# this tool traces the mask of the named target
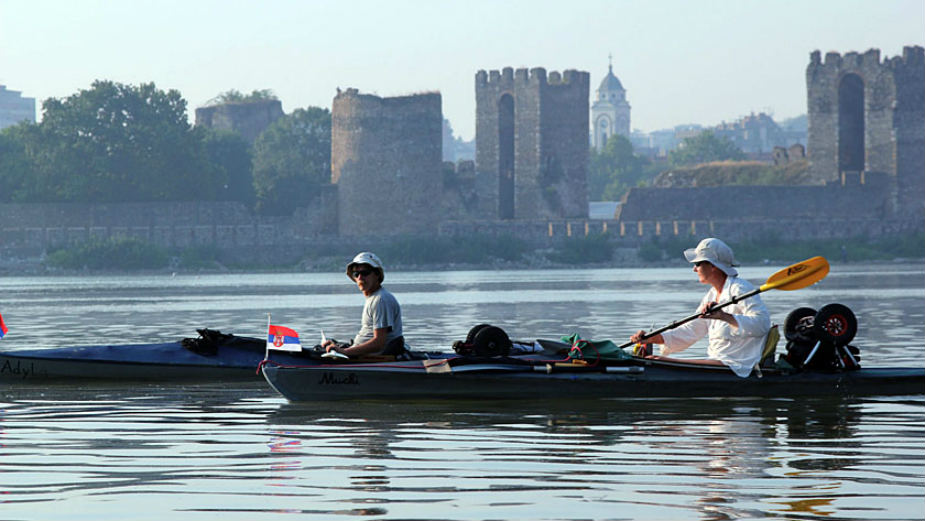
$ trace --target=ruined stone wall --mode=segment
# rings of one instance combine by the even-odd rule
[[[208,246],[236,253],[265,251],[269,254],[297,256],[305,241],[326,237],[333,233],[330,216],[335,215],[335,199],[328,189],[310,208],[297,209],[292,217],[269,217],[255,215],[238,202],[115,203],[109,204],[55,203],[40,204],[0,203],[0,256],[39,256],[50,249],[84,242],[93,239],[108,239],[120,237],[131,237],[163,247],[182,249],[195,246]]]
[[[332,182],[337,185],[338,233],[347,236],[386,235],[434,232],[438,221],[439,201],[442,194],[442,114],[440,93],[432,93],[389,98],[360,94],[354,88],[337,94],[332,103]]]
[[[863,155],[860,169],[890,174],[890,211],[894,214],[921,213],[925,196],[925,115],[923,99],[925,88],[925,49],[917,47],[905,47],[903,56],[881,60],[879,50],[872,49],[862,54],[851,52],[841,55],[835,52],[827,53],[823,62],[819,51],[812,52],[806,72],[808,107],[808,154],[812,162],[813,175],[820,179],[836,180],[846,164],[846,154]],[[861,91],[863,107],[863,150],[853,151],[851,140],[845,138],[844,128],[852,117],[851,111],[844,108],[850,89],[844,91],[846,84],[859,79],[862,84]]]
[[[886,174],[858,173],[845,173],[840,179],[823,186],[733,186],[682,188],[631,188],[624,197],[616,215],[617,219],[631,221],[669,219],[705,220],[728,219],[746,221],[769,219],[822,219],[857,218],[880,219],[889,217],[888,202],[888,180]]]
[[[823,239],[854,239],[861,237],[877,240],[887,237],[921,233],[922,223],[912,218],[890,219],[845,217],[830,219],[785,218],[781,219],[755,219],[744,222],[740,219],[702,219],[603,220],[571,219],[515,221],[446,221],[440,224],[440,235],[464,237],[483,235],[499,237],[513,237],[530,242],[537,247],[550,246],[567,237],[578,237],[603,234],[618,247],[633,248],[659,238],[679,238],[689,240],[692,247],[705,237],[720,237],[733,244],[738,241],[751,241],[765,237],[775,237],[796,241]]]
[[[280,100],[265,100],[265,101],[242,103],[230,103],[206,107],[196,108],[195,115],[196,125],[216,129],[238,132],[251,146],[260,134],[271,124],[284,115]]]
[[[476,128],[476,168],[478,177],[488,179],[479,183],[491,189],[480,201],[484,216],[504,217],[505,198],[502,178],[503,142],[501,103],[506,96],[513,100],[513,217],[519,219],[573,216],[587,216],[588,109],[590,76],[587,72],[569,71],[547,75],[544,68],[520,69],[505,68],[501,71],[478,71],[475,78],[477,111]]]

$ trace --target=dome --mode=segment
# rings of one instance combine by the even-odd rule
[[[612,66],[609,66],[608,74],[605,77],[600,84],[598,91],[602,92],[605,91],[620,91],[624,90],[624,89],[619,79],[613,74],[612,70]]]

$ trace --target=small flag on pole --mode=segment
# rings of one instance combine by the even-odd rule
[[[269,325],[268,330],[267,350],[289,351],[300,352],[302,349],[299,338],[298,333],[292,329],[283,326]]]
[[[0,338],[4,338],[3,337],[8,331],[8,329],[5,324],[3,320],[2,315],[0,315]]]

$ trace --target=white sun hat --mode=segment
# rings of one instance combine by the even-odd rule
[[[374,253],[368,252],[359,252],[346,267],[346,272],[348,277],[353,280],[352,272],[355,266],[363,264],[369,265],[373,270],[378,272],[380,280],[384,280],[384,267],[380,259]]]
[[[738,273],[734,266],[738,266],[731,248],[721,240],[716,238],[705,238],[694,248],[688,249],[684,251],[684,255],[687,261],[691,263],[706,261],[717,267],[729,276],[736,277]]]

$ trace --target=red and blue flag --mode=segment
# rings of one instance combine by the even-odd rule
[[[3,320],[2,315],[0,315],[0,338],[4,338],[3,337],[8,331],[8,329]]]
[[[294,330],[283,326],[269,325],[267,344],[267,350],[291,351],[298,352],[302,350],[298,333]]]

